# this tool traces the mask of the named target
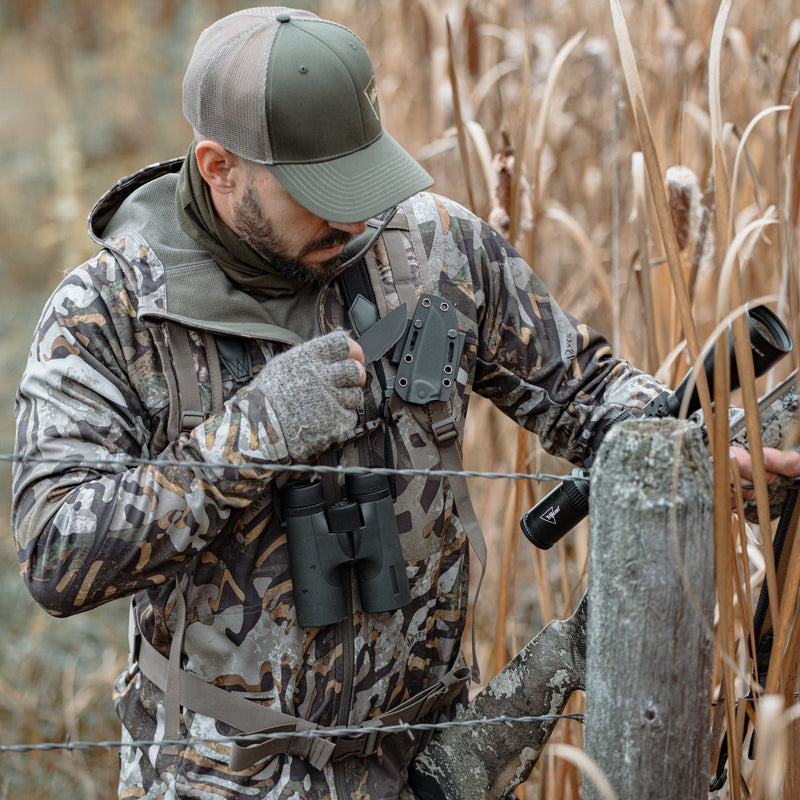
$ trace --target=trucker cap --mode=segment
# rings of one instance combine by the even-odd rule
[[[429,174],[382,129],[373,69],[364,44],[349,29],[307,11],[280,7],[259,7],[231,13],[204,30],[195,47],[183,83],[183,113],[195,131],[243,158],[266,165],[298,203],[325,220],[344,223],[360,222],[385,211],[434,183]]]

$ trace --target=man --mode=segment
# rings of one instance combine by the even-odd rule
[[[133,597],[130,666],[116,684],[116,705],[127,741],[193,740],[178,744],[127,746],[121,756],[120,797],[412,798],[406,771],[421,740],[405,735],[379,736],[379,724],[431,720],[464,699],[466,673],[460,652],[467,605],[469,534],[477,544],[459,481],[424,474],[446,465],[458,447],[470,393],[475,389],[539,437],[546,448],[579,463],[595,450],[610,425],[644,405],[663,386],[612,356],[604,339],[562,312],[530,269],[500,236],[456,203],[428,193],[431,178],[382,130],[371,63],[361,42],[349,30],[304,11],[259,7],[227,16],[202,33],[186,73],[182,108],[196,135],[186,158],[156,165],[119,182],[92,210],[89,230],[102,249],[64,279],[43,311],[17,401],[19,461],[15,470],[13,520],[23,574],[34,597],[53,615],[69,615],[121,597]],[[372,563],[359,555],[360,522],[335,523],[335,510],[382,509],[388,495],[393,506],[370,529],[383,547],[374,560],[391,562],[391,589],[369,584]],[[367,279],[354,287],[341,277],[344,245],[365,233],[370,241]],[[356,479],[330,468],[400,467],[386,490],[354,496]],[[377,323],[404,302],[415,320],[398,353]],[[400,390],[417,386],[439,348],[445,377],[423,400]],[[296,734],[290,738],[225,742],[202,741],[266,729]],[[307,737],[306,729],[363,725],[364,736]],[[319,572],[343,541],[353,547],[327,580]],[[378,329],[382,344],[367,355],[353,337]],[[287,467],[318,464],[320,476]],[[414,330],[428,342],[413,353]],[[442,323],[441,337],[425,333]]]

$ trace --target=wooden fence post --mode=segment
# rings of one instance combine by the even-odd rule
[[[619,800],[652,797],[669,800],[706,799],[709,783],[709,750],[713,653],[712,623],[714,587],[712,478],[708,453],[695,426],[669,419],[624,422],[612,427],[592,468],[590,503],[589,595],[588,600],[585,752],[605,774]],[[593,800],[601,796],[588,778],[583,797]]]

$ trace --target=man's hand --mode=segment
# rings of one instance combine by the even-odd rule
[[[357,424],[357,409],[363,401],[362,388],[366,381],[363,350],[343,331],[336,331],[291,348],[271,360],[254,380],[262,389],[280,423],[290,457],[296,463],[305,463],[331,446],[346,441]]]
[[[800,452],[793,450],[784,451],[776,448],[769,448],[763,447],[764,461],[767,472],[767,483],[771,486],[780,476],[791,477],[800,476]],[[748,451],[739,447],[730,447],[731,456],[736,460],[742,479],[746,481],[753,481],[752,458]],[[743,495],[746,500],[755,500],[755,494],[752,488],[743,488]]]

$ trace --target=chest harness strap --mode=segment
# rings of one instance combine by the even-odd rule
[[[247,740],[233,741],[229,766],[234,771],[243,771],[263,760],[282,754],[296,755],[320,770],[330,763],[344,758],[372,756],[379,751],[383,727],[420,722],[438,709],[449,707],[470,677],[470,669],[458,665],[422,691],[387,712],[360,723],[361,731],[345,735],[308,721],[270,708],[206,681],[180,668],[186,622],[185,598],[176,581],[176,625],[168,658],[158,651],[140,631],[135,603],[131,605],[131,655],[143,675],[165,693],[165,740],[180,740],[180,707],[213,718],[248,736]],[[174,378],[169,375],[171,403],[168,424],[170,439],[189,431],[206,418],[201,399],[190,332],[184,327],[166,322],[166,337],[157,344],[164,362],[173,364]],[[457,430],[450,402],[432,402],[414,409],[415,416],[432,435],[444,470],[461,471],[462,465]],[[384,237],[401,298],[413,310],[417,301],[415,286],[400,231],[386,231]],[[450,482],[455,502],[470,541],[485,570],[486,548],[463,476],[454,476]],[[201,333],[207,357],[211,389],[211,414],[222,408],[222,382],[218,350],[213,334]],[[361,295],[372,303],[379,315],[386,313],[386,301],[376,293],[370,273],[362,268],[347,270],[359,274],[358,283],[350,288],[352,298]],[[388,413],[398,413],[406,406],[391,390],[391,380],[381,375]],[[433,287],[418,232],[413,249],[426,287]],[[474,630],[472,680],[478,680],[475,656]],[[251,734],[262,734],[264,739],[251,740]],[[404,228],[409,227],[403,215],[398,215]],[[275,733],[288,734],[279,738],[271,737]]]
[[[415,724],[439,708],[446,707],[454,700],[469,677],[467,667],[455,668],[421,692],[389,711],[361,723],[361,731],[345,735],[333,732],[327,736],[325,727],[284,713],[242,697],[237,692],[223,689],[181,669],[179,663],[185,629],[186,610],[182,592],[176,585],[177,592],[175,612],[178,621],[171,645],[169,658],[160,653],[140,632],[135,602],[131,604],[132,655],[143,675],[165,693],[165,723],[164,738],[171,741],[180,740],[180,706],[219,721],[247,735],[247,740],[235,741],[232,745],[229,765],[232,771],[242,771],[263,760],[282,754],[291,754],[309,762],[316,769],[322,770],[328,763],[350,757],[366,757],[376,754],[385,735],[380,728],[401,724]],[[264,739],[252,741],[249,737],[253,734],[264,734]],[[275,733],[295,735],[268,738]]]
[[[383,235],[383,241],[391,268],[390,273],[400,301],[406,303],[409,313],[413,315],[419,300],[406,245],[411,246],[419,279],[426,293],[432,292],[433,284],[422,239],[414,219],[403,214],[401,209]],[[407,410],[431,436],[438,451],[442,469],[449,472],[462,473],[463,469],[461,446],[452,401],[434,400],[419,404],[403,399],[395,391],[387,394],[387,416],[391,418]],[[477,603],[487,564],[487,546],[471,500],[466,479],[461,473],[448,477],[455,504],[469,542],[481,565],[481,571],[473,602],[474,607]],[[385,294],[379,284],[381,272],[374,251],[366,255],[364,267],[348,269],[339,280],[350,284],[345,293],[348,298],[354,298],[361,294],[379,307],[381,315],[387,312]],[[472,681],[480,683],[480,672],[477,658],[476,633],[473,625],[471,636],[472,662]]]

